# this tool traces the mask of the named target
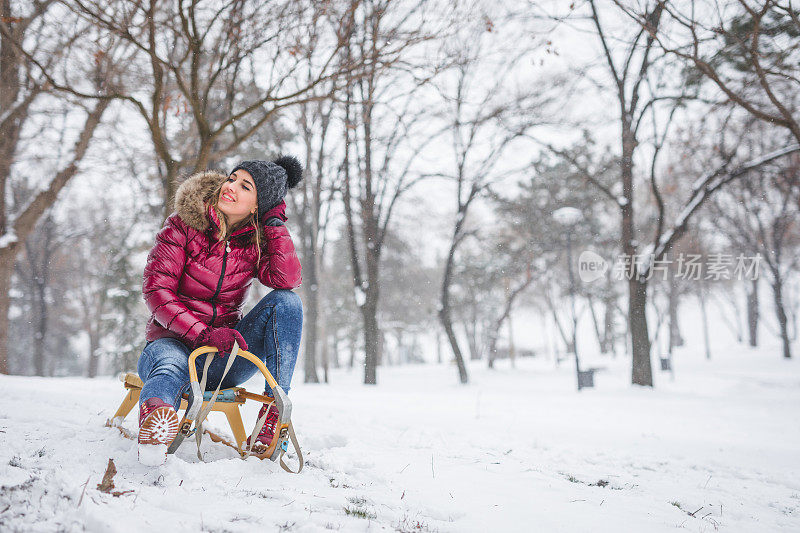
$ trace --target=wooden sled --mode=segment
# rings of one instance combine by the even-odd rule
[[[234,438],[234,443],[229,443],[222,438],[206,430],[213,441],[220,442],[236,449],[243,459],[252,454],[260,459],[269,459],[280,463],[283,469],[292,473],[299,473],[303,466],[303,457],[291,421],[291,403],[283,390],[276,382],[261,360],[245,350],[238,350],[238,357],[244,357],[254,363],[264,375],[275,397],[252,393],[241,387],[221,389],[210,410],[224,413]],[[276,403],[279,411],[279,419],[274,436],[269,446],[248,454],[246,443],[248,435],[245,431],[239,407],[247,400],[253,400],[266,404]],[[138,403],[143,383],[140,377],[134,373],[124,373],[119,376],[127,393],[113,417],[106,422],[106,426],[121,428],[122,422]],[[195,433],[190,428],[194,419],[193,414],[207,407],[213,395],[213,391],[204,391],[202,405],[189,406],[188,401],[188,393],[184,393],[179,409],[185,413],[177,436],[169,453],[173,453],[185,437]],[[199,391],[197,374],[194,362],[199,355],[217,352],[216,348],[205,346],[192,351],[189,358],[190,382],[194,389]],[[290,469],[282,458],[288,448],[287,444],[290,438],[300,463],[296,472]]]

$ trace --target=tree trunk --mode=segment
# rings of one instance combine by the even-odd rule
[[[787,359],[791,358],[790,340],[788,335],[787,320],[783,299],[783,280],[777,271],[774,275],[774,281],[772,285],[775,309],[780,329],[780,334],[783,345],[783,357]]]
[[[758,279],[751,280],[749,289],[747,293],[747,310],[748,332],[749,345],[752,347],[758,347],[758,332],[759,312]]]
[[[678,315],[679,295],[676,281],[671,269],[671,263],[670,265],[668,287],[668,311],[669,325],[668,348],[668,352],[671,356],[675,347],[679,347],[684,345],[684,340],[681,334],[678,319]]]
[[[445,331],[456,361],[458,369],[460,382],[465,385],[469,381],[468,374],[463,355],[453,328],[450,305],[450,290],[454,267],[454,258],[456,249],[461,237],[461,221],[463,221],[463,213],[459,212],[458,219],[454,232],[446,262],[441,291],[441,297],[439,315],[440,321]]]
[[[606,344],[603,334],[601,331],[599,321],[596,312],[594,308],[594,299],[590,296],[587,297],[588,305],[592,319],[593,324],[601,355],[602,354],[606,354],[608,350]]]
[[[45,343],[47,328],[47,306],[45,296],[45,283],[43,279],[38,279],[34,278],[34,299],[33,306],[35,310],[36,320],[37,324],[33,331],[33,357],[35,373],[36,376],[45,376]]]
[[[711,359],[709,331],[708,325],[706,305],[705,288],[705,284],[701,281],[699,297],[700,297],[703,334],[706,357],[709,361]]]
[[[66,167],[62,168],[44,190],[39,190],[21,213],[17,215],[12,226],[18,241],[0,249],[0,269],[2,273],[0,280],[0,301],[4,302],[0,307],[0,372],[7,373],[8,345],[8,312],[10,305],[10,301],[7,297],[10,288],[11,274],[18,250],[18,243],[25,241],[34,228],[38,220],[56,201],[60,192],[78,172],[78,164],[85,155],[95,131],[101,120],[102,116],[109,104],[110,100],[100,100],[88,115],[73,149],[73,156]],[[8,227],[2,229],[8,231]]]
[[[393,363],[390,354],[386,353],[385,348],[385,332],[379,328],[378,329],[377,366],[391,366]]]
[[[365,305],[361,307],[364,326],[365,355],[364,368],[364,384],[368,384],[373,385],[377,383],[376,371],[378,359],[379,332],[376,313],[377,302],[368,296]]]
[[[473,315],[471,318],[470,323],[464,322],[464,330],[468,345],[468,348],[470,352],[470,360],[479,360],[481,357],[480,351],[477,339],[477,318]]]
[[[16,247],[12,245],[4,248],[0,248],[0,374],[8,374],[8,349],[9,315],[11,298],[9,289],[11,284]]]
[[[437,327],[436,332],[436,343],[437,363],[440,364],[443,362],[443,353],[441,339],[441,331]]]
[[[622,114],[622,148],[621,167],[622,197],[626,200],[621,207],[622,215],[621,235],[624,254],[632,259],[629,272],[628,329],[630,337],[632,356],[632,384],[653,387],[650,353],[651,349],[646,316],[647,296],[647,280],[639,280],[639,273],[635,263],[636,249],[634,232],[633,155],[637,143],[631,127],[631,116],[626,112]]]
[[[319,248],[319,221],[320,209],[319,186],[323,170],[322,165],[322,153],[319,155],[315,171],[310,171],[313,165],[312,156],[315,150],[313,129],[309,123],[309,106],[303,103],[300,107],[301,113],[304,144],[306,149],[306,158],[305,165],[307,177],[302,182],[303,201],[300,227],[302,232],[304,276],[307,280],[305,293],[307,310],[304,329],[307,329],[304,364],[305,382],[318,383],[319,379],[317,372],[317,363],[318,345],[322,343],[323,359],[327,358],[327,344],[324,332],[319,332],[320,326],[320,296],[321,252]],[[324,359],[323,364],[324,379],[327,384],[328,362]],[[320,140],[320,153],[324,148],[324,132]]]
[[[514,341],[513,324],[511,316],[510,315],[507,319],[508,332],[509,340],[509,353],[511,368],[516,368],[516,349]]]
[[[0,111],[5,112],[17,105],[17,111],[3,120],[0,132],[0,205],[0,237],[6,235],[9,230],[13,231],[13,224],[8,218],[6,197],[7,183],[14,162],[21,131],[28,114],[28,109],[36,94],[31,93],[24,99],[25,105],[18,101],[22,84],[20,83],[21,57],[16,44],[22,42],[27,24],[17,23],[6,24],[11,36],[0,35]],[[19,245],[25,239],[18,236],[17,241],[0,248],[0,374],[8,374],[8,342],[11,281]],[[20,15],[16,11],[12,11],[11,0],[3,0],[0,4],[0,15],[5,20]]]
[[[21,87],[20,80],[21,56],[15,44],[23,41],[23,35],[26,25],[18,23],[7,24],[7,28],[11,35],[10,38],[4,34],[0,34],[0,109],[4,113],[13,108],[17,103]],[[17,113],[2,120],[0,134],[0,191],[4,196],[0,198],[0,235],[4,235],[8,228],[7,209],[5,194],[6,190],[6,182],[10,175],[10,170],[14,162],[22,126],[28,114],[27,106],[20,106]],[[10,0],[2,0],[0,7],[0,15],[5,20],[14,18],[18,13],[12,12]]]
[[[320,338],[321,359],[323,370],[323,383],[329,383],[329,370],[330,366],[329,359],[329,344],[327,341],[327,329],[325,321],[318,319],[320,331],[319,340]]]
[[[395,335],[397,342],[397,358],[395,362],[398,365],[408,364],[407,349],[405,345],[403,328],[397,328],[395,331]],[[387,360],[391,360],[388,357]]]
[[[443,309],[440,313],[440,320],[445,330],[449,342],[453,351],[458,368],[460,382],[464,384],[468,383],[468,375],[463,356],[454,332],[452,322],[449,315],[449,304],[447,310]]]
[[[496,328],[489,332],[488,362],[488,368],[493,370],[494,366],[494,362],[496,358],[497,350],[497,344],[499,336],[497,328]]]
[[[319,378],[317,372],[317,359],[316,355],[318,343],[319,302],[316,275],[315,261],[308,261],[307,259],[306,263],[309,268],[308,290],[305,291],[306,299],[306,310],[304,314],[304,331],[305,335],[304,358],[304,383],[319,383]]]
[[[88,378],[93,378],[98,375],[99,363],[99,336],[96,329],[89,332],[89,339],[90,343],[89,348],[89,358],[87,372]]]
[[[610,284],[603,298],[604,312],[604,318],[603,341],[605,346],[606,352],[611,351],[614,357],[616,357],[615,326],[615,317],[614,310],[616,304],[614,294],[611,289]],[[611,283],[611,278],[609,275],[609,283]]]
[[[338,331],[334,331],[332,338],[332,344],[330,347],[332,354],[332,358],[333,368],[339,369],[341,365],[339,357],[340,345],[340,341]],[[325,345],[327,350],[328,343],[326,341]],[[323,329],[327,330],[327,326]]]
[[[350,349],[349,368],[352,369],[354,368],[355,361],[357,349],[357,333],[352,333],[349,338],[350,342]]]
[[[628,308],[629,316],[628,320],[629,324],[632,353],[632,384],[649,386],[653,386],[650,353],[651,348],[646,317],[647,289],[646,282],[640,282],[636,278],[629,280],[629,304]]]

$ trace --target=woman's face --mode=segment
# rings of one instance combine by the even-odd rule
[[[233,225],[255,213],[257,208],[257,194],[253,179],[250,173],[242,169],[236,169],[222,185],[218,202],[218,207],[226,216],[230,224]]]

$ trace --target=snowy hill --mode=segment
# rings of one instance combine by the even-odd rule
[[[360,372],[334,371],[331,385],[293,385],[294,420],[308,464],[300,476],[289,475],[271,462],[238,459],[232,450],[204,439],[205,464],[198,460],[191,440],[161,468],[149,469],[137,463],[135,443],[104,424],[123,398],[123,389],[116,379],[0,377],[0,530],[5,531],[488,531],[750,531],[800,531],[800,363],[782,360],[777,345],[754,350],[735,345],[711,362],[690,350],[679,351],[675,358],[676,380],[659,372],[654,391],[629,387],[629,363],[621,358],[584,362],[608,367],[595,377],[597,388],[576,393],[572,365],[537,359],[519,360],[513,369],[503,360],[495,372],[473,365],[470,386],[457,385],[454,368],[446,364],[380,368],[378,387],[363,387]],[[132,491],[115,497],[97,489],[110,457],[116,463],[115,491]],[[223,434],[229,431],[221,416],[213,412],[209,425]],[[245,424],[251,429],[258,405],[245,407]],[[133,412],[123,424],[132,432],[138,428]],[[246,388],[259,392],[263,384],[252,380]]]

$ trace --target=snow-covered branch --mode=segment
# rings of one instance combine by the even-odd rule
[[[800,151],[800,144],[796,143],[768,153],[747,162],[729,172],[727,170],[729,162],[702,176],[693,183],[691,195],[671,229],[665,232],[653,246],[653,254],[654,260],[660,259],[673,243],[683,235],[687,229],[690,218],[697,210],[714,192],[727,183],[744,175],[748,172],[787,155]],[[640,274],[645,279],[649,269],[649,263],[645,263]]]

